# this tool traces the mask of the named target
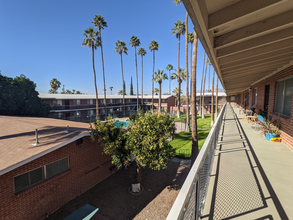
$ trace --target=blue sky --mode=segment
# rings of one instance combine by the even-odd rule
[[[178,41],[171,30],[177,20],[185,21],[186,10],[183,4],[176,6],[172,0],[155,0],[141,1],[129,0],[125,1],[117,0],[106,1],[98,0],[77,1],[61,0],[12,0],[8,1],[0,1],[0,24],[1,28],[0,37],[0,69],[3,76],[14,77],[23,74],[37,84],[37,92],[46,94],[50,88],[50,79],[56,78],[68,89],[79,90],[83,93],[94,94],[94,87],[91,49],[82,45],[84,30],[88,28],[96,15],[102,15],[109,26],[102,32],[107,94],[110,94],[109,86],[114,86],[112,94],[117,94],[122,87],[121,67],[119,54],[114,53],[115,43],[119,40],[125,41],[128,48],[128,55],[123,55],[124,76],[126,84],[126,90],[128,94],[132,75],[135,92],[136,90],[136,75],[134,49],[129,43],[130,37],[134,35],[138,37],[141,43],[140,47],[144,47],[147,53],[144,59],[144,94],[151,94],[152,53],[148,50],[151,40],[158,41],[159,49],[156,53],[155,72],[159,69],[165,69],[168,64],[172,64],[177,70],[178,56]],[[100,47],[95,52],[95,62],[99,95],[103,93],[101,54]],[[202,71],[203,57],[204,52],[201,44],[199,43],[197,64],[197,89],[199,89]],[[185,36],[181,36],[180,66],[185,68]],[[138,56],[139,92],[141,94],[141,57]],[[163,93],[169,92],[169,83],[165,80],[162,85]],[[193,25],[189,18],[189,32],[193,32]],[[179,85],[174,79],[171,84],[173,89]],[[184,81],[182,87],[185,95],[186,86]]]

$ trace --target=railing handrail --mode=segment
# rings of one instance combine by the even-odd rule
[[[215,128],[219,122],[220,118],[223,116],[223,112],[225,108],[227,101],[223,106],[220,113],[217,118],[210,131],[198,155],[194,163],[191,168],[187,177],[185,180],[183,185],[168,215],[166,220],[179,220],[184,210],[184,208],[191,190],[192,190],[192,186],[196,179],[202,162],[207,151],[209,143],[214,132],[215,132]]]

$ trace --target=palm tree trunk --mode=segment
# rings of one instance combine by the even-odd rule
[[[201,108],[202,104],[202,95],[201,97],[202,91],[203,80],[204,74],[205,61],[205,57],[206,53],[204,51],[204,54],[203,66],[202,75],[201,85],[200,94],[200,98],[199,111],[199,115],[202,116],[202,106]]]
[[[171,80],[170,71],[172,70],[169,70],[169,95],[171,95]]]
[[[214,80],[215,74],[215,70],[213,67],[213,73],[212,86],[212,90],[211,105],[211,126],[213,126],[214,122]]]
[[[196,32],[194,32],[193,52],[193,62],[191,76],[191,103],[192,123],[192,149],[191,164],[193,164],[199,152],[198,147],[197,125],[197,118],[196,99],[196,74],[197,58],[198,38]]]
[[[141,100],[142,110],[144,105],[143,100],[143,56],[141,56],[142,60],[142,89]]]
[[[123,68],[122,53],[120,53],[121,59],[121,65],[122,75],[122,79],[123,93],[123,115],[125,115],[125,105],[124,107],[125,103],[124,94],[125,94],[124,81]]]
[[[161,83],[163,82],[159,82],[159,112],[161,112]]]
[[[215,112],[215,118],[217,118],[218,114],[218,73],[217,75],[216,90],[216,105],[215,110],[216,114]]]
[[[187,31],[185,36],[186,46],[186,77],[186,109],[186,121],[187,125],[186,126],[186,132],[190,132],[190,128],[189,115],[189,81],[188,64],[188,31]],[[186,30],[188,30],[188,13],[186,10]]]
[[[154,104],[153,100],[154,94],[154,83],[152,80],[152,114],[154,111]],[[155,66],[155,50],[153,50],[153,66],[152,79],[153,79],[154,70]]]
[[[138,76],[137,63],[137,59],[136,46],[134,46],[135,50],[135,58],[136,70],[136,74],[137,88],[137,114],[139,110],[139,105],[138,92],[139,94],[138,87]]]
[[[104,65],[103,54],[102,41],[101,32],[100,30],[101,44],[101,56],[102,62],[103,76],[104,92],[104,99],[105,113],[107,119],[107,110],[106,95],[106,89],[105,78]]]
[[[94,80],[95,85],[96,101],[96,118],[99,118],[98,113],[98,94],[96,80],[96,75],[94,61],[94,45],[92,41],[92,60],[93,64]]]
[[[180,79],[179,75],[180,63],[180,33],[178,39],[178,91],[177,106],[177,118],[180,118]]]
[[[205,104],[204,100],[205,86],[206,77],[207,71],[207,61],[206,63],[205,73],[204,76],[203,86],[202,101],[202,119],[206,118],[205,117],[204,112],[204,104]]]

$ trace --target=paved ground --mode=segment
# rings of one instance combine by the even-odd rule
[[[233,110],[231,106],[227,105],[225,113],[220,137],[216,151],[214,163],[202,219],[276,219],[293,219],[293,169],[293,152],[281,143],[274,143],[267,141],[264,137],[260,136],[260,132],[253,129],[251,124],[246,124],[237,118],[238,109]]]

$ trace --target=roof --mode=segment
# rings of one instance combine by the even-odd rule
[[[218,92],[218,97],[226,97],[227,96],[225,92]],[[210,92],[205,92],[204,96],[212,96],[212,93]],[[196,96],[200,96],[202,94],[198,92],[197,91]],[[214,96],[216,96],[216,92],[214,92]]]
[[[92,95],[76,94],[48,94],[40,93],[39,96],[39,98],[44,99],[63,99],[61,100],[68,99],[96,99],[96,95]],[[106,98],[109,99],[122,99],[123,97],[123,95],[107,95]],[[138,97],[135,95],[125,95],[124,98],[127,99],[135,99]],[[173,96],[174,95],[162,95],[161,97],[162,99],[166,99]],[[150,99],[153,97],[150,95],[144,95],[143,98],[146,99]],[[99,94],[98,99],[104,99],[104,96]],[[159,95],[154,95],[154,98],[157,99],[159,98]],[[138,95],[139,99],[141,99],[141,95]]]
[[[293,65],[293,0],[268,0],[264,1],[250,0],[220,0],[222,1],[208,0],[197,1],[189,0],[182,0],[192,21],[199,39],[203,46],[219,77],[227,95],[235,95],[248,89],[257,83],[271,76],[288,67]]]
[[[0,122],[1,126],[0,135],[0,176],[20,166],[38,158],[80,138],[88,135],[89,125],[90,124],[57,119],[46,118],[30,117],[0,116]],[[36,143],[35,134],[35,129],[38,129],[38,138],[39,144],[35,146],[32,145]],[[69,134],[64,133],[67,129],[67,125],[69,125]]]

